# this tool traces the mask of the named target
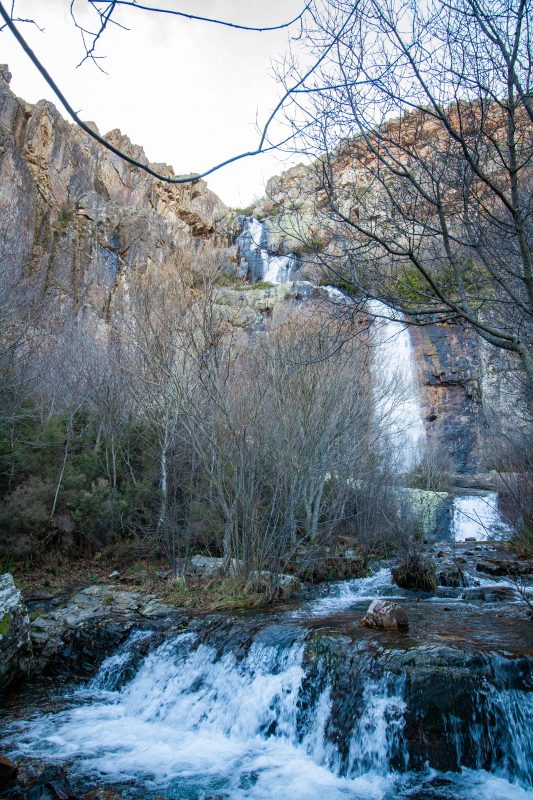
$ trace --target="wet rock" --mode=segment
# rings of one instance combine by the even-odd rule
[[[40,775],[36,784],[23,794],[24,800],[79,800],[73,789],[64,770],[57,767],[50,767]]]
[[[35,619],[31,626],[31,638],[34,654],[34,668],[36,672],[69,670],[84,674],[92,674],[102,659],[106,657],[113,648],[121,644],[133,626],[143,618],[151,619],[169,616],[173,610],[159,601],[156,597],[107,585],[97,585],[88,587],[71,598],[67,604]]]
[[[516,598],[516,592],[512,587],[495,584],[494,586],[490,586],[472,587],[465,590],[462,594],[462,599],[471,602],[505,602]]]
[[[29,670],[31,657],[31,645],[29,635],[29,619],[20,590],[16,588],[13,578],[9,572],[0,576],[0,690],[4,689],[14,680],[27,674]]]
[[[514,560],[502,559],[487,559],[477,562],[476,570],[496,577],[510,575],[527,575],[532,573],[533,569],[531,562],[526,561],[522,562]]]
[[[396,603],[383,600],[374,600],[370,605],[360,624],[365,627],[389,630],[407,631],[409,626],[407,612],[403,607]]]
[[[111,791],[104,788],[96,788],[87,793],[83,795],[82,800],[122,800],[122,795],[116,792]]]
[[[436,576],[438,581],[439,586],[446,587],[454,587],[454,588],[467,586],[467,582],[465,574],[457,562],[446,562],[439,566],[436,572]]]
[[[6,757],[0,755],[0,790],[6,789],[9,786],[14,784],[17,778],[18,768],[16,764]]]
[[[392,576],[395,583],[402,588],[410,590],[418,590],[428,592],[436,592],[438,583],[433,564],[424,560],[420,555],[416,554],[407,558],[396,567],[392,569]]]

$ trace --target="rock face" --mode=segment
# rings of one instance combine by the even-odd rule
[[[409,627],[407,613],[405,609],[397,603],[381,600],[375,600],[370,605],[365,615],[360,623],[363,627],[387,630],[407,631]]]
[[[72,787],[64,770],[59,767],[49,767],[41,773],[37,781],[23,796],[25,800],[79,800]]]
[[[29,619],[20,590],[16,588],[11,574],[6,573],[0,576],[0,691],[4,689],[14,680],[25,675],[29,671],[31,656],[31,649],[29,633]]]
[[[34,619],[31,628],[31,639],[34,655],[34,671],[39,674],[46,671],[61,672],[66,670],[79,673],[91,674],[106,655],[123,641],[134,625],[140,622],[170,616],[172,610],[153,596],[134,591],[127,591],[104,585],[97,585],[89,587],[74,595],[66,605]]]
[[[217,245],[217,231],[228,210],[203,181],[181,186],[166,184],[129,165],[96,142],[80,129],[66,122],[55,107],[47,100],[31,105],[16,97],[9,88],[10,74],[6,66],[0,68],[0,263],[8,268],[13,281],[26,281],[55,296],[62,315],[69,309],[74,316],[89,309],[100,319],[127,310],[131,272],[178,268],[180,249],[209,238]],[[118,130],[113,130],[104,138],[142,163],[149,163],[143,151]],[[154,169],[169,176],[173,175],[172,167],[155,163]]]
[[[435,443],[435,459],[443,471],[449,474],[474,474],[493,466],[494,444],[497,429],[510,430],[516,428],[517,416],[513,409],[524,408],[524,397],[520,385],[520,364],[514,356],[487,344],[464,323],[426,325],[409,330],[420,377],[422,409],[428,444]],[[266,187],[265,196],[253,210],[257,218],[268,220],[271,246],[297,252],[313,251],[342,258],[343,252],[334,223],[329,215],[320,177],[313,165],[298,165],[269,180]],[[347,215],[359,213],[353,199],[354,187],[362,189],[364,180],[357,170],[350,156],[346,154],[334,163],[335,181],[341,195],[347,190],[347,206],[344,210]],[[335,277],[320,269],[320,261],[328,260],[306,252],[303,274],[305,278],[331,280]]]

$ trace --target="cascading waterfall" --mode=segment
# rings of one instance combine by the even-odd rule
[[[126,644],[104,662],[92,684],[68,697],[69,708],[11,724],[3,743],[12,755],[72,762],[79,774],[120,785],[133,781],[139,788],[135,798],[196,798],[215,795],[233,800],[323,800],[373,800],[396,800],[413,796],[411,790],[435,775],[410,772],[411,746],[405,728],[414,694],[400,665],[391,671],[391,660],[378,661],[364,643],[324,646],[291,611],[274,623],[258,625],[249,620],[218,622],[218,627],[176,634],[140,658],[139,647],[150,636],[146,631],[133,633]],[[474,800],[522,800],[532,782],[532,744],[528,735],[533,718],[533,703],[506,659],[487,655],[483,672],[488,678],[472,696],[472,717],[450,715],[445,725],[457,762],[470,766],[455,777],[447,773],[450,800],[468,797]],[[331,595],[346,606],[392,590],[390,571],[383,569],[370,578],[351,581],[351,598],[332,587]],[[338,611],[339,602],[307,609],[311,617]]]
[[[242,253],[248,266],[248,269],[253,280],[262,280],[274,284],[281,284],[289,282],[298,268],[298,259],[294,254],[282,255],[273,255],[269,250],[269,234],[267,225],[252,217],[245,217],[243,224],[243,230],[237,239]]]
[[[452,535],[456,542],[473,541],[484,541],[510,534],[511,526],[502,518],[499,507],[499,498],[497,492],[480,492],[474,495],[459,495],[454,498],[452,510]]]
[[[388,432],[387,438],[397,456],[398,470],[402,472],[408,472],[415,468],[422,458],[426,437],[422,415],[416,367],[409,331],[400,314],[381,302],[373,299],[367,301],[368,310],[375,319],[372,324],[372,333],[376,345],[374,361],[374,381],[378,419],[382,420]]]
[[[388,690],[385,684],[377,690],[384,696],[379,706],[374,706],[374,687],[369,687],[358,734],[356,724],[350,738],[350,775],[342,775],[334,743],[327,741],[326,730],[331,710],[328,685],[318,692],[303,710],[299,701],[304,677],[302,631],[294,627],[294,642],[276,646],[261,642],[258,636],[241,661],[230,651],[220,654],[214,647],[196,642],[194,634],[181,634],[146,657],[132,680],[120,691],[115,691],[112,671],[127,668],[128,648],[104,664],[89,690],[81,691],[80,704],[73,709],[41,718],[26,729],[15,724],[13,734],[20,754],[70,758],[76,757],[79,770],[124,780],[147,777],[159,786],[177,781],[194,786],[199,779],[216,789],[229,790],[231,798],[311,798],[382,797],[389,770],[384,716]],[[369,752],[363,765],[359,763],[355,752],[373,738],[372,730],[377,732],[375,749]]]

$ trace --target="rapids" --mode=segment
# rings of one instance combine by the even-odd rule
[[[513,631],[505,619],[498,624],[496,607],[483,624],[484,614],[469,607],[458,594],[453,598],[414,597],[392,585],[389,568],[383,567],[367,578],[333,584],[319,597],[306,603],[299,610],[223,618],[215,616],[192,623],[186,631],[169,632],[165,640],[139,660],[137,644],[149,632],[136,630],[119,650],[105,661],[90,683],[50,693],[47,707],[28,705],[13,718],[4,720],[3,745],[13,757],[65,763],[81,787],[109,785],[131,798],[227,798],[233,800],[397,799],[438,800],[520,800],[532,794],[533,758],[530,730],[533,722],[530,661],[523,657],[525,623]],[[409,635],[371,633],[356,625],[371,598],[402,597],[413,625]],[[453,706],[443,705],[441,721],[437,725],[432,695],[457,691],[456,681],[464,682]],[[449,604],[453,612],[445,624],[439,602]],[[493,631],[493,641],[486,640],[480,625]],[[423,743],[431,730],[437,743]]]

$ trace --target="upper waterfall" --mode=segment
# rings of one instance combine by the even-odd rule
[[[289,282],[298,268],[298,257],[294,254],[281,255],[272,253],[269,249],[269,232],[267,224],[258,220],[254,217],[245,217],[243,223],[243,229],[237,240],[242,254],[246,262],[250,276],[252,280],[264,280],[273,284],[280,284]]]
[[[378,300],[367,300],[368,311],[375,318],[372,324],[372,335],[376,345],[374,363],[374,389],[376,398],[378,419],[384,423],[389,431],[390,442],[397,456],[398,468],[401,472],[409,472],[419,464],[423,455],[426,435],[422,414],[417,372],[409,330],[401,314]]]

